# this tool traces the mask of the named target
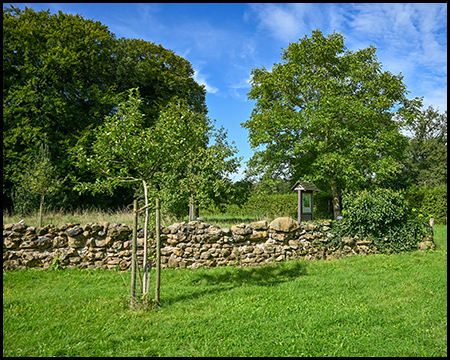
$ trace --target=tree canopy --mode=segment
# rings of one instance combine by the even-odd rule
[[[407,127],[411,135],[407,151],[405,163],[406,167],[405,172],[412,185],[427,186],[434,186],[442,184],[447,184],[447,111],[441,114],[431,106],[419,113]]]
[[[84,197],[73,190],[73,178],[86,183],[95,181],[95,175],[86,168],[76,167],[71,160],[72,149],[80,139],[85,139],[86,143],[93,142],[94,129],[103,126],[105,119],[117,113],[117,104],[123,100],[122,94],[132,88],[139,88],[140,96],[139,112],[143,115],[139,127],[152,128],[169,104],[181,103],[198,116],[206,115],[205,88],[193,79],[194,72],[190,63],[170,50],[148,41],[122,38],[118,39],[106,26],[97,21],[88,20],[79,15],[72,15],[61,12],[52,15],[49,10],[37,12],[29,8],[21,10],[12,6],[3,10],[3,200],[7,207],[13,208],[15,203],[14,193],[18,185],[19,175],[31,168],[42,146],[47,146],[56,177],[69,177],[55,197],[59,207],[68,207],[86,201],[86,205],[99,203],[100,195]],[[114,194],[124,195],[118,186]]]
[[[187,198],[192,194],[203,203],[214,197],[214,190],[218,195],[227,188],[227,176],[237,170],[238,159],[234,157],[236,150],[226,142],[223,131],[218,131],[213,144],[208,145],[209,139],[213,137],[215,129],[205,114],[196,113],[184,102],[170,103],[160,113],[158,120],[150,127],[145,127],[145,115],[139,111],[141,100],[138,89],[130,89],[128,93],[128,98],[120,103],[115,114],[107,117],[104,123],[92,131],[93,145],[88,144],[86,136],[72,150],[72,155],[76,165],[95,174],[96,182],[78,182],[76,187],[79,191],[104,192],[111,192],[117,187],[124,184],[131,185],[144,183],[145,189],[154,198],[159,197],[166,208],[179,215],[187,210]]]
[[[315,182],[318,186],[332,191],[335,216],[340,215],[340,198],[343,190],[360,188],[390,177],[399,171],[403,152],[408,144],[407,138],[399,132],[401,125],[411,120],[420,103],[419,99],[409,100],[406,96],[408,92],[401,74],[394,75],[388,71],[382,71],[382,66],[377,60],[375,47],[371,47],[351,52],[344,44],[344,36],[337,32],[325,37],[320,30],[314,30],[311,35],[290,44],[282,53],[282,63],[276,63],[270,71],[263,67],[252,70],[251,89],[247,98],[257,100],[250,119],[241,125],[249,131],[250,144],[256,152],[249,162],[249,175],[254,177],[271,178],[281,177],[294,182],[301,179]]]

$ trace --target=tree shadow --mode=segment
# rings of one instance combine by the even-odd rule
[[[258,266],[246,267],[232,267],[194,270],[189,283],[194,289],[196,285],[202,285],[200,290],[195,290],[191,293],[164,299],[162,305],[170,305],[177,302],[196,299],[208,294],[223,292],[245,285],[264,286],[275,286],[282,283],[293,280],[301,276],[305,276],[307,265],[305,261],[286,261],[275,264],[267,264]]]
[[[221,284],[227,284],[240,285],[244,282],[255,285],[262,286],[270,286],[291,280],[306,274],[306,263],[302,261],[292,261],[288,262],[282,262],[275,264],[267,264],[258,266],[246,267],[229,267],[225,268],[221,271],[211,271],[214,269],[210,269],[194,274],[191,282],[194,284],[201,281],[206,282],[212,285]]]

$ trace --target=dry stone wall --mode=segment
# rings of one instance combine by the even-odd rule
[[[300,223],[288,217],[282,217],[271,222],[261,221],[224,228],[196,221],[177,223],[161,228],[161,259],[162,267],[180,268],[190,268],[235,265],[253,265],[299,258],[303,258],[311,260],[335,258],[359,254],[371,254],[379,252],[371,241],[357,238],[343,238],[339,244],[335,244],[331,230],[335,222],[327,221]],[[60,226],[48,225],[42,228],[38,228],[21,223],[3,225],[3,270],[31,267],[40,267],[47,268],[56,264],[69,267],[96,268],[118,268],[125,270],[131,266],[131,238],[132,230],[129,226],[116,223],[101,222],[83,225],[71,223]],[[143,247],[143,230],[138,231],[138,260],[142,263]]]

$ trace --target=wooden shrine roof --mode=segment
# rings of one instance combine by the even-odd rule
[[[311,182],[298,181],[291,190],[311,191],[321,191]]]

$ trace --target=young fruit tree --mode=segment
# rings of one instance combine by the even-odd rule
[[[343,35],[337,32],[325,37],[320,30],[314,30],[311,35],[290,44],[282,53],[282,63],[274,64],[272,70],[261,68],[252,70],[251,89],[247,98],[256,101],[250,119],[241,125],[249,131],[250,144],[256,152],[249,162],[250,176],[262,176],[262,178],[285,178],[294,182],[300,179],[312,181],[323,189],[331,189],[335,219],[341,213],[340,198],[343,190],[357,189],[364,185],[388,178],[400,170],[401,157],[408,143],[407,138],[399,132],[401,121],[407,121],[421,103],[419,99],[407,100],[407,91],[401,75],[394,75],[388,71],[382,71],[382,66],[377,60],[374,46],[352,52],[345,46]]]
[[[104,123],[93,130],[93,133],[79,139],[77,146],[73,148],[73,157],[76,165],[95,174],[96,181],[92,183],[79,181],[75,187],[79,192],[89,191],[93,193],[102,192],[111,192],[117,187],[142,185],[146,210],[144,230],[144,264],[143,296],[148,292],[148,260],[147,237],[149,197],[170,200],[168,194],[185,190],[184,196],[188,199],[187,191],[201,193],[225,183],[224,179],[215,177],[211,180],[211,173],[222,174],[236,171],[239,162],[234,158],[226,159],[236,153],[226,142],[216,136],[216,143],[208,147],[210,136],[214,134],[213,127],[204,113],[195,112],[184,102],[171,103],[160,112],[159,117],[151,127],[145,127],[144,114],[138,109],[141,101],[138,89],[129,89],[128,99],[120,103],[112,116],[107,116]]]

